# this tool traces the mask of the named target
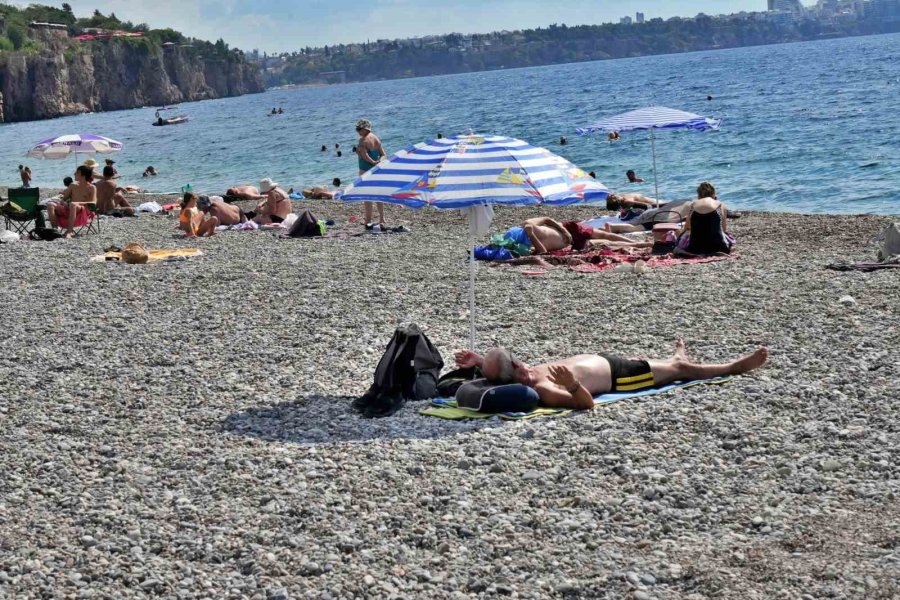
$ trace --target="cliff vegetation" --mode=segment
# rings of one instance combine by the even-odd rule
[[[0,121],[19,121],[49,118],[78,113],[159,105],[260,92],[265,90],[258,66],[247,61],[240,50],[230,48],[221,39],[214,43],[188,38],[171,29],[151,29],[146,25],[120,21],[114,14],[104,15],[96,10],[90,18],[77,18],[66,3],[59,8],[31,4],[26,9],[0,4]]]

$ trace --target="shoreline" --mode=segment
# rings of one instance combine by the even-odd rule
[[[856,213],[812,212],[792,211],[783,209],[770,211],[751,209],[743,209],[726,202],[727,207],[743,214],[798,216],[868,217],[876,217],[900,219],[900,205],[895,212],[866,212]],[[148,192],[143,192],[126,194],[126,199],[130,200],[132,204],[154,200],[156,198],[170,198],[183,195],[182,191],[162,192]],[[426,207],[421,209],[412,209],[399,205],[385,205],[400,211],[408,211],[412,214],[424,212],[443,212],[458,213],[454,210],[447,211],[431,209]],[[608,213],[604,205],[593,206],[583,205],[576,207],[576,210],[591,212],[595,216],[602,216]],[[38,188],[46,191],[48,195],[55,195],[62,192],[64,188]],[[324,202],[320,200],[310,200],[293,200],[295,208],[301,203],[313,203]],[[533,210],[534,206],[518,206],[514,207],[501,207],[505,209],[512,209]],[[548,206],[543,208],[552,216],[554,211],[558,211],[559,207]],[[332,201],[339,205],[356,205],[361,207],[362,202],[347,203],[336,201]],[[8,188],[0,185],[0,196],[6,197]],[[209,192],[209,195],[221,195],[221,192]],[[42,199],[46,197],[42,192]]]

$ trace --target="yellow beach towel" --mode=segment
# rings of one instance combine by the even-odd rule
[[[178,257],[190,257],[199,256],[203,254],[201,250],[196,248],[189,248],[187,249],[161,250],[149,250],[149,262],[153,262]],[[120,261],[122,258],[122,252],[109,252],[107,253],[93,257],[91,261],[102,262],[107,260]]]

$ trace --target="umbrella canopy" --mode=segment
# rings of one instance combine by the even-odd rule
[[[41,141],[26,153],[28,157],[44,159],[64,159],[73,154],[111,153],[120,151],[123,147],[121,143],[103,136],[89,134],[85,135],[72,134],[60,136]]]
[[[576,129],[577,133],[581,135],[599,131],[614,132],[623,132],[645,130],[650,130],[650,135],[652,152],[655,194],[658,202],[659,197],[654,130],[659,129],[687,129],[701,131],[719,128],[720,120],[661,106],[655,106],[631,111],[603,119],[587,127]]]
[[[411,146],[397,153],[362,176],[340,195],[340,200],[389,202],[415,208],[426,206],[442,209],[458,209],[487,204],[512,205],[550,204],[554,205],[604,201],[608,195],[607,188],[570,162],[542,148],[535,147],[519,139],[500,136],[467,135],[440,139]]]
[[[564,158],[515,138],[473,134],[433,140],[408,147],[364,174],[336,198],[347,202],[370,201],[393,203],[415,208],[429,206],[440,209],[468,209],[470,228],[470,273],[469,293],[470,315],[470,348],[475,346],[475,298],[474,294],[476,207],[487,205],[529,205],[540,204],[559,205],[604,202],[609,194],[607,188]]]
[[[576,129],[580,135],[599,131],[614,132],[623,132],[654,129],[674,129],[681,128],[697,130],[718,129],[721,121],[718,120],[679,110],[658,106],[630,111],[603,119],[587,127]]]

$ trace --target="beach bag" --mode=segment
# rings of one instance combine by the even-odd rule
[[[317,237],[324,236],[324,223],[319,221],[308,208],[303,208],[297,215],[287,234],[288,237],[294,238]]]
[[[134,242],[125,246],[125,247],[122,251],[122,260],[128,264],[146,264],[149,260],[149,253],[141,244]]]
[[[887,261],[893,257],[900,256],[900,223],[894,222],[885,228],[881,234],[877,238],[880,242],[876,251],[877,260],[883,262]]]
[[[375,371],[373,384],[367,392],[353,403],[353,408],[369,418],[385,417],[393,414],[402,407],[406,399],[421,400],[432,398],[436,396],[438,378],[444,363],[440,354],[420,328],[415,323],[397,327]]]
[[[35,227],[29,234],[30,238],[35,241],[52,241],[63,237],[65,236],[54,228],[40,227]]]
[[[19,219],[27,217],[28,212],[15,202],[9,201],[0,207],[0,213],[14,219]]]
[[[539,404],[540,399],[536,390],[522,384],[492,384],[483,378],[474,381],[466,382],[460,386],[455,396],[458,407],[480,412],[493,413],[527,413],[533,411]]]

